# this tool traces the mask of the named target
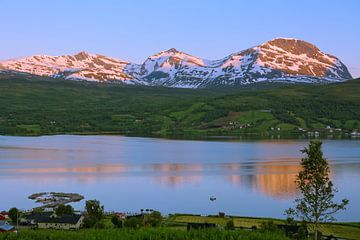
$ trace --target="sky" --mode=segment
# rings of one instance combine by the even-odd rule
[[[141,64],[148,56],[173,47],[177,49],[199,57],[213,60],[222,58],[232,53],[252,47],[277,37],[298,38],[314,44],[324,52],[337,56],[348,68],[354,77],[360,77],[360,0],[258,0],[110,0],[0,0],[0,60],[12,59],[36,54],[57,55],[73,54],[82,51],[100,54]]]

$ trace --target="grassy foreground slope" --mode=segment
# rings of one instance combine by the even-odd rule
[[[344,239],[360,239],[360,226],[356,223],[322,223],[320,226],[320,231],[324,236],[328,236],[332,235]],[[215,216],[211,217],[207,216],[185,215],[174,215],[171,219],[172,222],[177,223],[214,223],[219,225],[224,226],[229,219],[225,218],[220,218]],[[264,222],[272,221],[276,224],[286,224],[286,220],[276,219],[272,219],[249,217],[232,217],[232,219],[236,228],[250,228],[254,226],[259,229]],[[311,227],[309,226],[308,230],[311,232]]]
[[[238,239],[245,240],[281,240],[290,239],[279,233],[266,233],[243,231],[228,231],[212,230],[190,231],[165,228],[154,228],[152,229],[139,229],[135,230],[125,229],[85,229],[78,231],[41,230],[24,230],[17,234],[10,234],[6,236],[6,240],[23,240],[27,239],[30,240],[34,239],[41,240],[46,240],[50,239],[55,240],[73,239],[80,240],[101,240],[105,239],[110,240],[114,239],[119,240],[234,240]]]
[[[296,135],[315,130],[326,133],[328,125],[333,129],[331,134],[343,134],[360,128],[360,79],[337,84],[325,85],[296,85],[262,84],[243,88],[223,89],[205,89],[201,90],[183,89],[153,88],[57,80],[36,77],[32,78],[13,76],[1,76],[0,81],[0,134],[13,135],[30,135],[76,133],[81,134],[113,133],[129,135],[156,136],[191,136],[214,135],[245,135],[249,134],[263,136],[283,134]]]

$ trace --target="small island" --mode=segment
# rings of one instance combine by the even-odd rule
[[[85,198],[81,195],[76,193],[72,193],[52,192],[42,192],[40,193],[35,193],[29,196],[28,198],[32,200],[35,200],[36,203],[40,203],[44,205],[38,208],[53,208],[61,204],[65,204],[73,202],[78,202]]]

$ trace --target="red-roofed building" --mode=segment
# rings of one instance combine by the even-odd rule
[[[1,212],[0,213],[0,220],[2,220],[1,216],[4,217],[6,218],[4,219],[8,219],[9,217],[9,212],[3,211]]]

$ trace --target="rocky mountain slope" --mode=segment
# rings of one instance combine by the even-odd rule
[[[38,75],[77,80],[100,81],[98,82],[113,81],[128,84],[139,84],[144,85],[189,88],[200,88],[214,86],[233,86],[265,81],[302,82],[311,83],[344,81],[352,78],[346,67],[338,58],[322,52],[315,46],[302,40],[282,38],[277,38],[260,45],[240,52],[234,53],[220,60],[207,60],[184,53],[173,48],[148,57],[142,64],[136,64],[121,60],[100,55],[81,52],[75,55],[55,56],[37,55],[25,58],[0,62],[0,69],[22,72]]]

